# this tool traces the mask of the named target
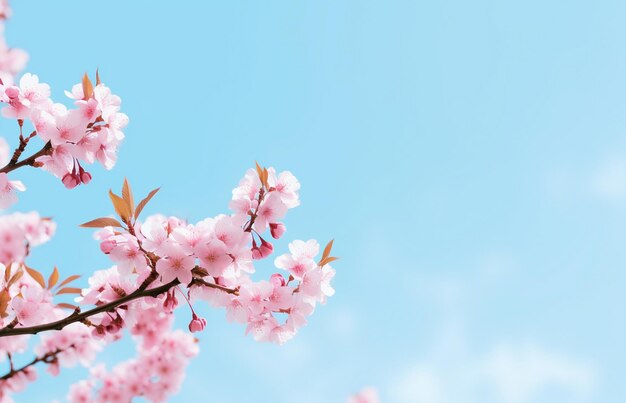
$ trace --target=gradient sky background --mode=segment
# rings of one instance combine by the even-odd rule
[[[95,170],[92,184],[67,192],[52,175],[22,171],[15,175],[30,187],[15,209],[52,215],[60,226],[52,242],[35,250],[29,263],[47,272],[57,263],[64,274],[88,273],[111,265],[81,222],[113,212],[105,192],[119,188],[125,175],[142,195],[158,185],[163,188],[146,211],[182,216],[194,221],[226,212],[231,189],[254,161],[292,171],[302,182],[302,205],[287,217],[287,238],[276,246],[283,252],[289,239],[335,239],[335,252],[343,258],[337,263],[336,296],[318,310],[298,336],[284,347],[260,344],[245,336],[243,326],[226,323],[224,312],[201,307],[210,324],[201,336],[201,354],[192,362],[183,388],[173,402],[343,402],[349,394],[371,384],[379,389],[383,402],[420,403],[622,402],[626,393],[626,113],[626,3],[619,1],[587,2],[505,1],[298,1],[160,2],[111,0],[96,2],[72,1],[56,2],[13,2],[14,14],[6,29],[9,44],[30,52],[29,70],[51,85],[57,101],[86,72],[99,67],[103,79],[123,100],[122,110],[132,119],[114,171]],[[64,398],[70,382],[84,376],[84,370],[70,370],[55,379],[46,375],[15,400],[33,402]],[[100,357],[110,365],[134,355],[130,342],[121,344]],[[15,144],[15,128],[3,122],[2,134]],[[187,325],[189,313],[179,310],[180,328]]]

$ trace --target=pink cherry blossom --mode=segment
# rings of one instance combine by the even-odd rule
[[[195,261],[193,257],[188,255],[181,250],[173,246],[168,245],[164,250],[165,254],[157,263],[156,268],[157,271],[162,277],[161,281],[165,283],[171,282],[172,280],[177,279],[183,284],[191,283],[192,275],[191,271],[195,265]]]
[[[5,209],[17,202],[17,196],[14,191],[25,191],[26,189],[22,182],[17,180],[12,181],[8,179],[8,175],[5,173],[0,173],[0,209]]]

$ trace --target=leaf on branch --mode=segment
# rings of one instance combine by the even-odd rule
[[[270,187],[270,186],[267,181],[270,175],[268,171],[267,173],[267,168],[263,168],[263,184],[265,187],[265,189],[269,189]]]
[[[140,202],[137,206],[136,210],[135,210],[134,214],[135,220],[139,216],[141,212],[147,204],[160,189],[160,187],[153,190],[142,200]]]
[[[130,213],[130,217],[131,215],[132,217],[135,206],[134,205],[134,200],[131,188],[126,178],[125,177],[124,182],[122,189],[122,197],[129,207]]]
[[[99,70],[97,67],[96,72],[96,85],[100,85],[101,84],[101,80],[99,74]]]
[[[82,80],[82,85],[84,97],[83,98],[85,101],[93,96],[93,85],[88,76],[87,73],[85,73]]]
[[[66,309],[75,310],[77,307],[78,306],[66,303],[59,303],[55,305],[57,306],[57,307]]]
[[[113,204],[114,208],[116,212],[120,217],[123,221],[128,222],[130,217],[130,207],[124,199],[115,194],[110,190],[109,193],[110,198]]]
[[[267,189],[269,188],[267,178],[268,180],[268,173],[267,169],[262,167],[255,160],[256,169],[257,173],[262,185]]]
[[[7,264],[5,267],[4,279],[6,283],[7,282],[8,282],[10,275],[11,268],[11,264]]]
[[[324,249],[322,257],[322,260],[326,259],[330,254],[334,241],[334,239],[328,243]]]
[[[263,173],[263,170],[256,160],[255,162],[256,170],[259,178],[262,182]]]
[[[58,288],[60,288],[81,277],[80,275],[71,275],[60,283],[58,286]]]
[[[38,271],[25,265],[24,266],[29,275],[44,289],[46,288],[45,281],[43,275]]]
[[[67,288],[63,288],[58,291],[57,291],[56,295],[71,294],[81,294],[81,290],[80,288],[66,287]]]
[[[7,284],[7,288],[9,288],[15,283],[23,276],[24,272],[23,270],[19,270],[14,274],[8,282]]]
[[[6,288],[1,291],[0,292],[0,317],[4,318],[8,316],[7,310],[9,302],[10,302],[11,298],[7,289]]]
[[[80,227],[89,228],[103,228],[108,226],[117,227],[123,227],[121,223],[117,220],[113,218],[107,217],[101,217],[103,218],[98,218],[88,222],[81,224]]]
[[[334,257],[330,256],[326,258],[321,260],[318,264],[319,267],[322,267],[327,264],[331,262],[339,259],[338,257]]]
[[[48,279],[48,287],[46,288],[50,289],[58,282],[59,278],[59,273],[57,267],[55,266],[52,273],[51,274]]]

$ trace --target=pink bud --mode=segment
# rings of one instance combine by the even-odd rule
[[[261,244],[260,248],[259,248],[261,255],[263,258],[269,256],[273,251],[273,245],[270,243],[261,238],[262,243]]]
[[[252,257],[254,260],[258,260],[263,258],[263,257],[259,248],[256,248],[252,249]]]
[[[166,294],[166,298],[163,305],[165,311],[172,313],[171,312],[177,307],[178,303],[178,301],[174,293],[175,292],[169,292]]]
[[[275,287],[280,287],[285,286],[286,283],[284,277],[279,273],[275,273],[271,275],[270,279],[270,283]]]
[[[69,173],[62,178],[62,182],[67,189],[72,189],[76,187],[79,183],[79,180],[73,175]]]
[[[254,236],[252,236],[252,248],[251,250],[252,254],[252,258],[256,260],[260,259],[263,257],[260,251],[254,238]]]
[[[84,184],[88,184],[92,179],[92,177],[90,173],[86,171],[81,167],[80,168],[79,173],[80,181]]]
[[[200,317],[198,317],[194,312],[192,319],[192,320],[189,325],[189,330],[192,332],[196,332],[201,331],[205,328],[207,323],[205,319]]]
[[[270,230],[271,236],[275,239],[279,239],[283,235],[286,230],[286,228],[284,224],[280,223],[270,223],[269,226],[270,226]]]
[[[5,93],[9,99],[13,100],[14,99],[18,98],[20,91],[18,87],[14,86],[10,86],[5,89]]]

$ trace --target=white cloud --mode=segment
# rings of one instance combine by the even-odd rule
[[[591,179],[591,188],[593,193],[597,196],[612,201],[620,201],[626,199],[626,159],[613,157],[605,159],[593,175]]]
[[[484,355],[471,356],[461,353],[456,361],[451,360],[449,356],[437,356],[394,375],[387,386],[391,401],[401,403],[441,403],[472,402],[527,403],[536,401],[547,391],[562,397],[563,401],[584,401],[592,397],[596,382],[596,371],[592,366],[563,355],[548,351],[535,345],[526,343],[502,343],[495,346]]]
[[[448,401],[445,398],[442,383],[440,377],[428,367],[424,367],[416,366],[405,373],[400,375],[394,382],[390,389],[391,401],[399,403],[415,403],[419,402],[430,403],[444,403]]]
[[[502,344],[495,347],[482,361],[485,379],[495,390],[498,397],[498,401],[510,403],[528,402],[548,387],[557,387],[577,398],[583,399],[588,396],[594,388],[596,381],[595,371],[591,366],[568,357],[544,350],[535,345],[529,344],[516,345],[510,344]]]

